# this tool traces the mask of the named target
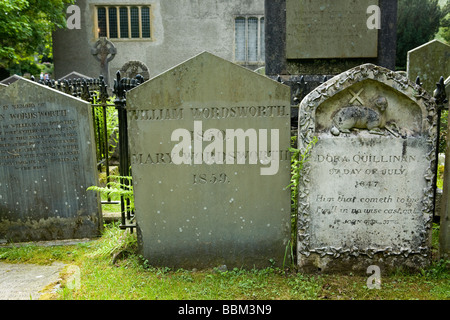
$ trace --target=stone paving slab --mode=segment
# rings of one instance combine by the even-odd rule
[[[60,277],[60,273],[66,264],[59,262],[55,262],[51,265],[21,264],[12,264],[0,262],[0,300],[38,300],[42,294],[40,291],[50,284],[57,282]],[[96,239],[83,238],[85,239],[72,239],[34,242],[8,243],[0,243],[0,248],[7,248],[27,246],[33,245],[46,247],[51,246],[64,246],[75,245],[81,243],[91,242]]]
[[[14,264],[0,263],[0,300],[38,300],[42,293],[40,291],[50,284],[58,281],[60,273],[65,265],[62,263],[54,263],[50,266],[46,266],[30,264]]]

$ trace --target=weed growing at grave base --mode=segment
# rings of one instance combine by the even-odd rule
[[[311,150],[318,141],[317,137],[314,137],[313,141],[310,142],[303,154],[295,147],[297,143],[297,137],[293,136],[291,139],[291,146],[290,150],[291,154],[291,176],[290,185],[286,187],[291,189],[291,237],[289,245],[291,252],[291,257],[294,257],[294,253],[296,250],[297,225],[298,209],[298,201],[299,181],[301,173],[303,169],[304,165],[308,160]]]
[[[103,241],[96,244],[93,252],[87,254],[87,257],[94,258],[106,258],[111,257],[115,260],[128,254],[131,254],[135,252],[137,247],[137,240],[135,234],[131,234],[127,229],[125,232],[118,232],[120,223],[112,223],[109,227],[105,228],[103,235]]]

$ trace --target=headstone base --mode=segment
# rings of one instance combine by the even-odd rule
[[[382,274],[387,274],[394,271],[401,270],[417,272],[431,264],[431,254],[423,255],[424,254],[419,254],[387,256],[382,253],[377,253],[372,256],[344,256],[346,257],[322,256],[314,253],[306,257],[301,257],[302,261],[299,265],[299,271],[310,274],[315,273],[320,273],[347,274],[351,273],[360,275],[367,274],[367,270],[369,266],[378,266],[380,269]]]

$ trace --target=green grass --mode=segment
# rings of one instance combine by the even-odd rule
[[[429,268],[419,273],[411,274],[400,272],[387,276],[382,276],[381,289],[368,289],[366,285],[367,277],[358,275],[309,275],[272,268],[247,270],[239,269],[224,271],[213,269],[196,271],[180,269],[176,270],[152,267],[137,254],[137,244],[136,235],[120,229],[113,224],[105,227],[103,236],[97,240],[76,245],[48,247],[32,246],[0,248],[0,261],[11,263],[27,263],[50,264],[56,261],[80,267],[80,286],[78,290],[70,289],[66,282],[70,277],[70,273],[64,274],[60,290],[55,294],[42,295],[44,299],[91,300],[137,300],[142,299],[187,300],[220,300],[224,299],[243,300],[249,299],[256,300],[321,300],[336,299],[379,300],[409,299],[418,300],[450,299],[450,273],[444,261],[437,261]],[[439,236],[436,230],[432,235]]]
[[[13,247],[0,247],[0,262],[19,263],[29,263],[43,265],[48,265],[54,262],[74,263],[80,259],[85,253],[90,244],[81,243],[75,246],[58,246],[46,247],[34,245],[29,245]]]
[[[199,271],[177,270],[170,270],[162,268],[144,268],[135,255],[117,265],[101,264],[91,261],[84,266],[81,276],[82,285],[79,291],[74,291],[63,289],[60,298],[69,299],[122,299],[181,300],[190,299],[194,300],[209,299],[288,299],[292,298],[303,299],[317,296],[317,284],[314,280],[305,291],[299,290],[298,286],[290,284],[289,279],[295,279],[295,277],[286,277],[271,269],[246,271],[237,269],[223,272],[216,270]]]

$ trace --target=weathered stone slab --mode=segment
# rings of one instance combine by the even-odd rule
[[[153,265],[189,268],[207,268],[225,264],[229,267],[255,267],[269,266],[272,258],[278,266],[282,264],[290,237],[290,193],[287,188],[290,178],[290,99],[288,87],[208,53],[204,52],[156,77],[127,93],[128,127],[139,242],[143,256]],[[243,136],[248,133],[243,151],[238,153],[239,139]],[[274,151],[268,158],[272,163],[264,161],[264,146]],[[207,138],[210,133],[214,134],[213,142]],[[213,162],[211,155],[219,156]],[[238,133],[236,139],[230,132]],[[230,147],[231,141],[236,146]]]
[[[20,79],[22,79],[22,77],[17,75],[13,75],[1,81],[0,84],[3,84],[7,86],[7,85],[11,84]]]
[[[68,80],[79,79],[89,79],[91,78],[83,74],[79,73],[75,71],[73,71],[58,79],[58,81]]]
[[[42,290],[53,283],[54,284],[61,278],[59,274],[65,266],[63,263],[54,263],[51,265],[15,264],[10,264],[0,263],[0,291],[0,300],[38,300],[42,294]]]
[[[345,0],[286,0],[286,59],[347,58],[372,58],[377,57],[378,29],[369,29],[366,24],[369,17],[367,10],[370,5],[378,5],[378,0],[349,1]]]
[[[129,61],[123,65],[120,71],[122,76],[127,78],[134,79],[137,75],[141,75],[144,79],[144,81],[145,81],[149,80],[150,76],[149,70],[147,65],[141,61],[133,60],[134,61]]]
[[[419,75],[423,87],[431,96],[436,88],[436,83],[439,82],[441,75],[445,79],[450,76],[450,46],[440,41],[435,39],[408,52],[407,67],[408,78],[414,82]]]
[[[306,164],[300,183],[298,235],[298,264],[301,270],[312,271],[365,272],[370,265],[378,265],[383,271],[397,267],[422,268],[430,262],[431,225],[433,212],[433,180],[435,168],[436,108],[434,101],[425,91],[402,76],[386,69],[370,64],[366,64],[348,71],[328,81],[309,94],[301,103],[299,114],[299,148],[304,151],[315,136],[319,140],[311,151],[309,160]]]
[[[85,190],[90,186],[97,184],[97,177],[94,134],[92,124],[92,111],[89,104],[80,100],[26,79],[20,79],[2,90],[0,101],[0,239],[16,242],[94,237],[98,235],[102,224],[98,197],[95,192]]]

